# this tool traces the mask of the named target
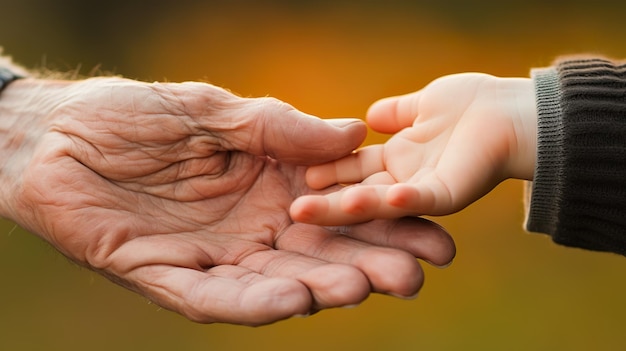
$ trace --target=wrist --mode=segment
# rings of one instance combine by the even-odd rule
[[[532,180],[536,163],[537,147],[537,113],[535,93],[532,79],[528,78],[503,78],[503,84],[513,93],[508,95],[509,97],[507,114],[511,119],[513,128],[513,132],[509,141],[510,151],[510,156],[507,163],[508,174],[510,178]]]
[[[52,81],[41,80],[30,78],[25,78],[14,81],[4,89],[0,95],[0,190],[0,216],[16,221],[15,209],[19,196],[19,192],[22,176],[32,159],[43,135],[50,129],[50,121],[47,117],[54,106],[60,99],[55,98],[55,93],[59,89],[50,89],[57,84]]]

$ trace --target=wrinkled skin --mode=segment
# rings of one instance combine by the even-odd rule
[[[118,78],[94,78],[75,82],[26,79],[14,82],[3,92],[0,102],[0,140],[5,140],[0,157],[1,214],[48,241],[67,257],[146,297],[161,306],[177,312],[194,321],[260,325],[333,307],[357,304],[374,291],[407,298],[417,293],[424,279],[416,257],[438,265],[445,265],[454,257],[454,244],[446,232],[435,224],[416,218],[374,221],[354,226],[335,228],[293,222],[288,213],[291,202],[298,196],[312,193],[304,178],[306,166],[343,157],[360,145],[367,131],[360,120],[325,121],[302,113],[272,98],[241,98],[215,86],[199,83],[144,83]]]

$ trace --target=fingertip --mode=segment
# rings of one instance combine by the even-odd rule
[[[305,176],[305,180],[308,186],[313,189],[318,190],[325,188],[331,185],[336,183],[336,177],[332,177],[332,171],[334,168],[333,164],[323,164],[309,167],[306,171]]]
[[[411,185],[402,183],[398,183],[391,186],[388,190],[386,199],[389,205],[400,208],[405,209],[412,209],[418,202],[419,192]]]
[[[366,115],[366,122],[371,128],[378,132],[392,134],[398,131],[397,127],[392,122],[395,118],[394,107],[397,102],[397,97],[387,97],[374,102],[368,109]]]
[[[447,233],[444,228],[436,224],[438,227],[438,232],[431,236],[429,241],[424,242],[424,247],[421,251],[420,257],[431,266],[441,269],[444,269],[450,266],[453,262],[456,255],[456,246],[452,236]]]
[[[329,119],[321,119],[324,121],[329,124],[333,126],[341,129],[352,128],[357,128],[359,129],[366,128],[365,124],[361,119],[355,118],[331,118]]]
[[[357,304],[365,300],[371,291],[370,283],[366,274],[359,269],[350,265],[334,263],[330,263],[309,271],[304,275],[298,277],[310,290],[315,302],[315,306],[322,309],[332,307],[338,307]]]
[[[335,141],[333,144],[344,143],[347,145],[346,149],[348,153],[359,147],[364,141],[367,135],[367,126],[363,120],[356,118],[333,118],[331,119],[322,119],[327,123],[339,129],[341,134]]]
[[[366,138],[367,132],[367,127],[362,119],[352,118],[323,119],[303,113],[289,106],[282,105],[274,99],[270,99],[270,107],[265,107],[265,115],[279,116],[280,120],[276,119],[266,119],[265,128],[260,129],[266,134],[260,136],[254,135],[250,138],[259,140],[251,145],[261,144],[262,150],[249,151],[255,154],[268,155],[282,161],[306,165],[313,165],[332,161],[347,155],[360,146]],[[253,133],[259,129],[250,128],[248,133]],[[247,151],[251,147],[247,144],[243,150]],[[266,111],[271,109],[271,113]]]
[[[452,265],[453,261],[454,260],[451,260],[446,263],[442,264],[437,264],[433,262],[427,261],[426,262],[430,265],[436,268],[441,269],[445,269]]]
[[[434,246],[429,255],[430,256],[427,262],[435,267],[442,269],[449,267],[453,262],[456,255],[456,246],[454,241],[451,236],[446,234],[441,236],[439,245],[434,245]]]
[[[423,219],[419,219],[429,224],[429,229],[425,229],[423,233],[424,235],[419,249],[417,249],[421,258],[432,266],[443,269],[451,265],[456,255],[456,245],[451,235],[439,224]]]
[[[396,133],[403,129],[412,126],[418,115],[420,91],[415,92],[399,96],[395,96],[382,99],[374,103],[368,110],[366,117],[366,121],[371,128],[379,132],[391,134]]]
[[[290,215],[293,220],[297,222],[312,223],[317,216],[316,206],[314,201],[313,196],[303,196],[295,199],[292,203],[289,210]]]
[[[403,298],[410,298],[418,293],[423,285],[424,279],[424,274],[421,266],[414,256],[405,251],[388,248],[375,248],[363,255],[357,264],[366,273],[377,292]]]

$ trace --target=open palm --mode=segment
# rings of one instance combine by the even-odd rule
[[[368,123],[375,130],[385,133],[396,133],[384,144],[368,146],[338,161],[311,167],[307,175],[308,185],[320,189],[336,183],[358,183],[340,191],[323,196],[306,196],[296,200],[290,212],[296,220],[310,223],[327,224],[357,223],[374,218],[393,218],[410,215],[441,215],[453,213],[465,207],[485,194],[501,181],[511,176],[532,177],[527,173],[523,174],[520,157],[531,159],[534,155],[531,143],[521,142],[517,137],[527,126],[519,115],[533,112],[518,111],[517,98],[532,99],[532,83],[526,79],[502,79],[484,74],[459,74],[440,78],[416,93],[384,99],[373,105],[368,112]],[[523,160],[525,165],[533,160]],[[531,103],[522,106],[535,106]]]
[[[311,193],[304,180],[305,165],[330,161],[350,153],[364,138],[365,126],[357,121],[338,126],[306,115],[272,98],[242,99],[211,85],[196,83],[170,84],[147,84],[116,78],[96,78],[83,81],[54,83],[53,95],[40,100],[55,102],[37,109],[41,115],[38,132],[32,132],[32,150],[15,186],[10,218],[45,239],[68,257],[145,296],[160,305],[200,322],[225,322],[258,325],[326,308],[359,303],[373,291],[407,297],[416,293],[423,281],[415,256],[442,265],[454,256],[454,245],[443,229],[422,220],[376,221],[346,229],[294,223],[289,216],[289,206],[296,197]]]

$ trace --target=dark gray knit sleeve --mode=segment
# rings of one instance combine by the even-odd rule
[[[535,84],[538,114],[538,149],[537,162],[527,213],[526,230],[550,234],[554,241],[560,244],[592,250],[615,252],[626,256],[626,66],[601,58],[559,60],[552,68],[533,70],[532,75]]]

